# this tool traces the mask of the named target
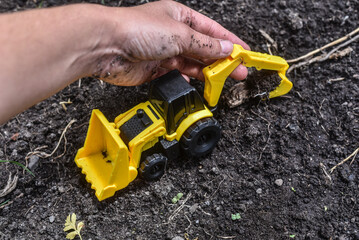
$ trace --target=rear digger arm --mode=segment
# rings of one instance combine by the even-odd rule
[[[292,89],[292,84],[285,75],[286,71],[289,67],[286,61],[281,57],[245,50],[242,46],[235,44],[232,54],[226,58],[217,60],[216,62],[203,69],[203,71],[205,78],[204,97],[209,107],[215,107],[219,100],[223,87],[224,83],[227,78],[240,63],[247,67],[254,67],[258,70],[264,69],[277,71],[281,79],[282,79],[280,85],[275,89],[269,93],[269,98],[277,97],[287,93]]]

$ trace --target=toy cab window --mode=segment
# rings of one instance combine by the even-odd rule
[[[204,109],[204,105],[202,101],[200,96],[197,91],[192,91],[190,95],[190,113],[193,113]]]
[[[151,97],[150,101],[160,113],[163,117],[164,116],[165,102],[156,92],[154,92],[152,98]]]
[[[176,129],[178,126],[182,121],[185,117],[186,115],[186,111],[185,98],[183,97],[181,98],[175,99],[172,104],[174,115],[174,120]]]

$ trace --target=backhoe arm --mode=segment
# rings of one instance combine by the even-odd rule
[[[205,78],[204,97],[207,102],[209,107],[215,107],[219,100],[223,87],[224,83],[227,78],[240,63],[247,67],[254,67],[258,70],[264,69],[277,71],[281,79],[282,79],[280,85],[275,89],[269,93],[269,98],[277,97],[288,93],[292,87],[292,83],[286,78],[285,73],[289,66],[283,58],[266,54],[245,50],[242,46],[235,44],[232,54],[226,58],[217,60],[216,62],[205,68],[203,70]]]

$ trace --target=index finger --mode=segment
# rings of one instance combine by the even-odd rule
[[[241,45],[244,49],[250,50],[250,47],[242,40],[234,34],[215,21],[192,9],[184,5],[177,3],[181,9],[181,14],[172,14],[175,19],[186,24],[195,30],[201,33],[215,38],[227,40],[231,41],[233,43]]]

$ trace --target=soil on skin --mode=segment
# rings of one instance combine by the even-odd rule
[[[222,127],[222,138],[212,154],[197,160],[182,159],[170,163],[166,174],[158,182],[146,183],[138,179],[109,199],[102,202],[98,201],[81,171],[74,163],[75,153],[84,143],[91,110],[98,107],[111,122],[119,114],[146,99],[147,86],[133,87],[118,87],[106,84],[93,79],[84,79],[71,85],[52,97],[40,103],[0,127],[0,158],[26,163],[27,154],[42,146],[48,146],[40,151],[50,153],[56,146],[63,130],[73,118],[77,121],[66,131],[66,141],[62,141],[54,155],[47,158],[30,157],[27,161],[31,163],[35,178],[15,165],[1,163],[0,189],[5,187],[9,174],[18,175],[19,179],[15,190],[0,199],[0,239],[65,239],[63,228],[67,214],[74,213],[86,225],[82,231],[83,239],[186,239],[245,239],[331,239],[350,240],[359,239],[358,188],[359,180],[358,159],[339,166],[331,175],[328,170],[359,147],[359,44],[355,41],[350,45],[354,50],[350,55],[299,68],[287,75],[294,84],[293,90],[287,96],[254,103],[250,102],[231,109],[222,103],[217,118]],[[280,0],[276,1],[219,1],[190,0],[180,1],[217,21],[247,42],[254,51],[267,52],[267,41],[258,30],[262,29],[278,43],[278,55],[288,59],[295,58],[345,35],[357,28],[359,20],[359,0],[341,1]],[[81,1],[51,0],[38,1],[28,0],[2,0],[0,4],[0,12],[9,12],[38,7],[47,7]],[[110,6],[130,6],[141,3],[141,1],[103,1]],[[223,94],[227,94],[236,81],[227,80]],[[179,203],[173,204],[170,200],[180,192],[184,194]],[[68,99],[72,102],[65,111],[59,103]],[[232,220],[231,215],[240,213],[241,219]],[[327,81],[340,77],[345,80],[334,82]]]

